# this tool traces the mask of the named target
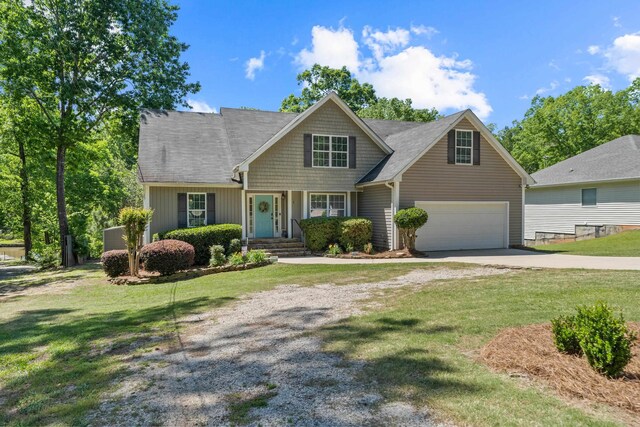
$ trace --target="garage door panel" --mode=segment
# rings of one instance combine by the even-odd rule
[[[450,202],[416,202],[415,205],[424,209],[429,213],[429,219],[426,225],[417,231],[416,248],[423,251],[502,248],[507,246],[508,206],[506,202],[489,203],[483,202],[466,202],[462,203]]]

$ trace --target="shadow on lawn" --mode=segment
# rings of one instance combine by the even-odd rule
[[[458,368],[425,347],[409,346],[398,350],[389,352],[379,357],[368,358],[361,377],[374,382],[379,391],[389,399],[404,400],[408,397],[421,400],[428,399],[430,395],[441,395],[480,394],[487,391],[477,383],[466,382],[455,379]],[[421,326],[422,321],[417,318],[394,318],[384,317],[366,325],[355,325],[346,320],[323,330],[323,338],[328,345],[335,344],[339,347],[338,352],[345,357],[353,357],[361,351],[379,342],[394,343],[385,335],[401,334],[403,342],[407,343],[406,335],[429,335],[434,336],[455,334],[458,328],[448,325],[439,325]]]
[[[147,347],[173,335],[172,329],[176,315],[191,312],[205,306],[213,308],[227,302],[228,298],[211,299],[207,298],[196,298],[177,302],[173,300],[166,305],[137,310],[125,310],[107,313],[74,315],[74,310],[64,309],[47,309],[23,311],[9,321],[0,324],[0,378],[5,377],[5,382],[0,391],[0,425],[13,424],[43,425],[51,422],[76,425],[82,424],[85,413],[97,405],[102,394],[127,371],[124,361],[133,359]]]

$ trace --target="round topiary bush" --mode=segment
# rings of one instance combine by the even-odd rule
[[[428,219],[428,215],[426,211],[420,208],[414,207],[399,210],[394,216],[394,223],[398,226],[403,244],[405,248],[412,250],[415,248],[416,232],[419,228],[426,224]]]
[[[167,240],[162,240],[145,245],[141,251],[141,260],[146,271],[158,272],[162,275],[168,275],[187,268],[194,264],[195,252],[194,247],[190,244],[182,241],[169,239]]]
[[[129,265],[128,250],[112,250],[103,253],[101,257],[101,261],[103,269],[108,276],[113,278],[124,275],[129,274]]]

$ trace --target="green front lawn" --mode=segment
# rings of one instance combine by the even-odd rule
[[[568,243],[554,244],[535,246],[535,250],[547,252],[558,252],[576,255],[611,256],[632,257],[640,257],[640,230],[632,230],[605,237]]]
[[[82,425],[85,414],[99,403],[102,394],[115,384],[118,377],[125,374],[132,358],[158,345],[170,345],[178,327],[177,319],[185,315],[222,306],[247,293],[267,290],[281,284],[310,285],[320,283],[336,283],[341,284],[388,279],[406,273],[416,267],[411,265],[339,266],[296,266],[276,265],[258,269],[214,275],[173,283],[120,286],[109,284],[96,263],[64,271],[42,272],[0,280],[0,425]]]
[[[604,300],[623,309],[627,320],[640,321],[640,307],[638,300],[640,272],[552,270],[513,272],[506,275],[429,284],[420,291],[399,297],[382,299],[387,308],[359,317],[355,317],[322,331],[327,350],[340,352],[348,358],[363,359],[371,362],[361,376],[366,380],[371,380],[384,396],[389,400],[410,398],[415,404],[433,408],[436,414],[457,424],[480,426],[509,425],[601,425],[620,424],[606,411],[595,407],[587,411],[570,406],[538,386],[500,374],[493,373],[475,360],[481,348],[503,328],[545,322],[560,314],[571,312],[577,304],[591,304],[599,300]]]

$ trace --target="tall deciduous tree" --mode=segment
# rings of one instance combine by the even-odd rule
[[[65,168],[68,151],[75,150],[79,143],[90,140],[92,134],[111,116],[134,117],[140,107],[172,109],[178,104],[187,106],[184,100],[187,94],[199,90],[199,83],[187,83],[190,66],[180,60],[180,54],[188,48],[168,33],[177,16],[177,8],[164,0],[34,0],[28,4],[22,0],[4,0],[0,5],[0,83],[4,92],[17,96],[24,95],[33,99],[46,119],[46,133],[50,135],[49,144],[56,150],[56,200],[61,250],[64,251],[64,240],[69,231],[65,193]]]
[[[357,114],[361,117],[367,118],[406,121],[429,122],[437,119],[441,116],[435,108],[427,109],[416,109],[412,107],[412,99],[401,100],[397,98],[388,99],[383,97],[378,99],[373,105],[359,110]]]
[[[624,135],[640,133],[640,78],[634,81],[628,88],[615,92],[605,89],[598,85],[579,86],[558,97],[544,97],[536,96],[532,101],[531,106],[521,121],[514,121],[511,126],[503,128],[497,135],[501,142],[528,172],[534,172]]]

